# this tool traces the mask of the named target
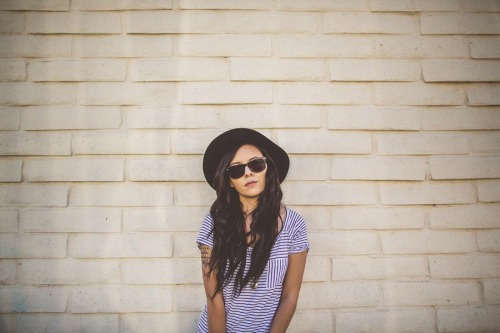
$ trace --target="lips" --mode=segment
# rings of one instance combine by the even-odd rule
[[[246,183],[245,186],[249,186],[258,183],[255,181],[250,181]]]

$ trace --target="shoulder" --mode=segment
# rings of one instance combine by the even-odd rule
[[[304,219],[299,213],[288,207],[286,207],[286,215],[285,224],[287,228],[290,231],[297,230],[295,229],[305,228],[306,224],[306,223]]]

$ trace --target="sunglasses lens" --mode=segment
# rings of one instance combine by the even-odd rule
[[[265,169],[266,165],[264,158],[260,158],[262,159],[256,159],[251,161],[247,164],[242,164],[234,165],[230,167],[227,169],[229,177],[233,179],[238,179],[242,177],[245,173],[245,169],[247,165],[251,171],[257,173],[261,172]]]

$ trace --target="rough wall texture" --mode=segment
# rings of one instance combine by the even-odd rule
[[[307,218],[311,247],[299,306],[289,332],[500,332],[500,83],[500,1],[486,0],[125,0],[3,0],[0,6],[0,332],[192,332],[205,301],[201,283],[199,254],[194,242],[201,221],[215,195],[202,176],[201,161],[204,148],[215,135],[230,127],[252,127],[271,137],[291,154],[291,171],[284,185],[285,202]]]

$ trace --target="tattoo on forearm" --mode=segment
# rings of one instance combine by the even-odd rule
[[[199,248],[201,252],[201,256],[203,268],[207,268],[209,267],[210,257],[209,252],[210,254],[210,247],[206,245],[202,244],[199,247]]]

